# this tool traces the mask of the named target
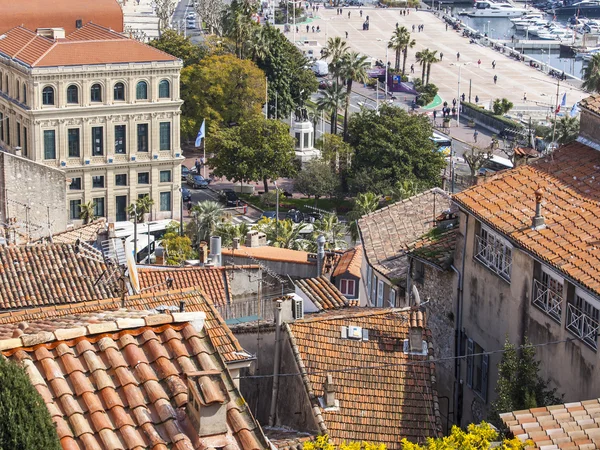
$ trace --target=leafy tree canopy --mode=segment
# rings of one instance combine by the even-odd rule
[[[286,177],[293,176],[295,169],[294,139],[290,136],[288,126],[278,120],[265,118],[260,115],[238,126],[223,130],[215,136],[216,146],[218,150],[208,163],[214,170],[214,174],[219,177],[223,176],[236,182],[263,181],[265,192],[268,192],[267,179],[275,180],[280,177]]]
[[[554,128],[554,124],[544,130],[544,138],[547,142],[551,142],[553,138],[555,142],[560,145],[564,145],[577,139],[579,134],[580,122],[576,117],[564,116],[557,120],[555,130]]]
[[[420,115],[411,115],[399,108],[385,105],[379,108],[379,113],[373,110],[364,110],[352,116],[349,125],[349,143],[354,149],[355,154],[351,172],[353,190],[360,192],[372,191],[370,192],[382,193],[399,181],[407,179],[418,181],[426,188],[437,185],[440,180],[440,173],[445,164],[443,155],[435,150],[435,146],[430,138],[432,134],[432,128],[427,118]]]
[[[181,73],[182,92],[181,96],[184,101],[182,109],[183,116],[181,126],[184,135],[194,136],[205,118],[212,133],[219,126],[240,123],[260,114],[265,98],[265,81],[264,74],[252,61],[242,60],[232,55],[206,57],[200,63],[184,68]]]
[[[349,170],[350,169],[353,157],[353,148],[348,143],[344,142],[343,137],[336,135],[327,133],[318,139],[315,146],[321,150],[322,159],[330,164],[330,165],[337,172]]]
[[[43,449],[48,450],[61,450],[62,448],[48,410],[43,399],[31,383],[23,368],[0,355],[0,424],[0,449],[21,450]]]
[[[366,442],[359,442],[351,441],[347,443],[345,441],[336,448],[341,450],[386,450],[385,444]],[[308,441],[304,443],[303,450],[336,450],[335,444],[329,441],[329,435],[322,435],[317,437],[314,441]]]
[[[304,168],[298,172],[294,180],[294,186],[295,190],[309,196],[315,196],[315,201],[319,198],[327,195],[332,196],[339,188],[339,179],[328,163],[322,160],[312,160],[306,164]]]
[[[187,236],[179,236],[179,223],[173,222],[167,226],[165,234],[162,241],[162,245],[166,253],[166,258],[165,263],[168,265],[182,265],[184,261],[191,259],[195,259],[195,253],[192,247],[191,239]]]
[[[512,102],[505,98],[501,98],[503,99],[495,99],[492,106],[493,112],[496,115],[503,115],[509,112],[513,107],[514,106]]]
[[[185,37],[173,29],[168,29],[163,31],[160,37],[149,42],[149,45],[176,57],[182,60],[185,66],[191,65],[199,62],[203,55],[203,53],[201,49],[192,43],[189,37]]]

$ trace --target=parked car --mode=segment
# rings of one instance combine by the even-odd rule
[[[182,181],[187,181],[187,177],[190,172],[189,168],[183,165],[181,167],[181,177]]]
[[[186,181],[187,185],[195,189],[206,189],[208,186],[209,182],[200,175],[189,173]]]
[[[276,217],[276,211],[263,211],[263,212],[260,217],[259,220],[264,219],[262,218],[275,219]]]
[[[286,214],[285,218],[290,220],[294,222],[295,223],[300,223],[304,221],[304,215],[301,211],[294,209],[290,209]]]
[[[220,193],[219,197],[222,202],[228,207],[233,207],[238,206],[239,202],[239,199],[236,193],[231,189],[223,189]]]
[[[332,86],[333,84],[332,80],[325,78],[319,80],[319,88],[321,89],[325,89],[328,87]]]
[[[184,187],[182,187],[182,198],[183,202],[191,201],[191,197],[192,195],[190,190]]]

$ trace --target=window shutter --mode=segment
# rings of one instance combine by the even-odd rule
[[[467,381],[467,386],[471,388],[473,384],[473,349],[474,345],[473,340],[469,338],[468,340],[467,338],[467,377],[466,375]]]
[[[484,401],[485,402],[487,402],[488,380],[489,357],[489,355],[485,354],[482,359],[482,373],[481,390],[481,394]]]
[[[342,294],[347,294],[348,290],[347,289],[347,280],[341,280],[341,283],[340,290]]]

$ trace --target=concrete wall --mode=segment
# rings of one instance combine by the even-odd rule
[[[584,138],[589,140],[595,143],[599,143],[598,140],[598,129],[600,129],[600,116],[594,113],[583,108],[581,108],[580,126],[580,130],[579,135]]]
[[[68,213],[65,209],[66,199],[66,180],[64,172],[6,152],[0,152],[0,222],[8,223],[9,219],[16,219],[16,230],[20,233],[24,233],[17,242],[25,242],[27,234],[30,241],[49,236],[50,231],[53,233],[66,230],[67,225]]]
[[[228,277],[230,291],[229,293],[232,303],[239,299],[256,298],[259,288],[259,282],[263,277],[262,270],[258,268],[254,269],[244,268],[244,270],[226,270],[224,275]]]

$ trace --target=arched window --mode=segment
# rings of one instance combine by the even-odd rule
[[[42,95],[43,105],[54,105],[54,90],[51,86],[47,86],[42,90]]]
[[[72,104],[77,104],[79,103],[78,94],[78,87],[75,85],[69,85],[67,89],[67,103]]]
[[[159,84],[159,98],[169,98],[170,96],[170,84],[168,80],[161,80]]]
[[[92,102],[101,102],[102,100],[102,88],[100,84],[93,84],[91,87],[90,91],[91,99]]]
[[[124,84],[120,82],[114,85],[114,100],[117,101],[121,101],[125,100],[125,91]]]
[[[141,81],[137,83],[136,90],[136,99],[139,100],[147,100],[148,96],[147,95],[148,88],[147,90],[147,84],[145,81]]]
[[[27,87],[26,83],[23,83],[22,86],[22,103],[25,104],[27,103]]]

